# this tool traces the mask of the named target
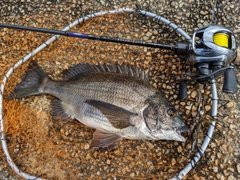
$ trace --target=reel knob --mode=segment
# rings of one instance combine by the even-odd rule
[[[238,88],[237,90],[236,77],[236,73],[232,67],[231,69],[227,69],[224,73],[224,79],[223,92],[230,93],[237,93]]]
[[[180,81],[179,84],[179,88],[178,99],[182,99],[182,100],[187,98],[187,86],[185,81]]]

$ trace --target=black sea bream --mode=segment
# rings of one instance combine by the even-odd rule
[[[65,76],[62,81],[54,81],[40,68],[36,62],[32,61],[24,78],[20,84],[18,84],[10,96],[11,99],[20,98],[27,96],[45,94],[49,94],[58,98],[53,101],[53,115],[76,119],[87,126],[97,129],[93,135],[91,146],[97,148],[102,148],[112,146],[122,138],[131,139],[160,140],[168,140],[185,141],[185,137],[181,136],[181,132],[189,130],[183,122],[174,108],[165,97],[163,93],[149,84],[143,71],[133,67],[125,65],[100,65],[78,64],[63,72]]]

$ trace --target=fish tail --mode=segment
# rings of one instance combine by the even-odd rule
[[[14,90],[9,96],[9,99],[12,100],[18,98],[20,98],[32,95],[37,95],[41,94],[42,89],[47,80],[50,79],[48,76],[35,61],[31,61],[25,76],[22,81],[22,82],[17,85]]]

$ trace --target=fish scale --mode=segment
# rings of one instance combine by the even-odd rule
[[[75,84],[70,83],[56,82],[50,82],[47,84],[45,89],[44,89],[46,93],[52,94],[57,97],[61,97],[66,96],[65,93],[69,94],[70,93],[77,95],[77,96],[72,98],[78,98],[79,94],[87,99],[95,99],[100,101],[104,101],[108,103],[109,103],[129,109],[129,108],[132,109],[139,105],[142,105],[148,96],[154,94],[154,92],[148,91],[151,92],[146,94],[146,90],[140,87],[136,90],[134,90],[130,89],[128,85],[120,86],[115,82],[109,83],[105,83],[105,84],[101,82],[100,83],[96,82],[91,84],[83,82],[77,80],[76,79]]]

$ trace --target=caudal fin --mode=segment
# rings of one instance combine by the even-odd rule
[[[42,94],[41,93],[39,90],[45,81],[49,78],[47,75],[35,61],[31,61],[25,76],[22,81],[22,82],[17,85],[14,90],[9,96],[9,99],[13,99],[25,97],[26,96]]]

